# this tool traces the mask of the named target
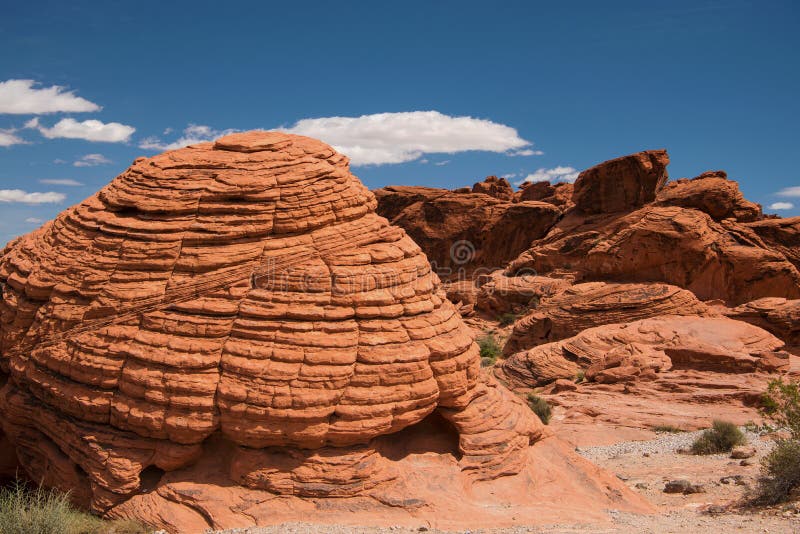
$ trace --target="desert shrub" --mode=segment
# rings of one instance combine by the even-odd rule
[[[518,314],[507,312],[509,313],[504,313],[500,315],[497,319],[501,327],[508,326],[516,322],[519,316]]]
[[[673,425],[665,424],[663,425],[657,425],[652,427],[652,431],[660,433],[681,433],[685,431],[680,428]]]
[[[105,521],[99,518],[77,510],[71,505],[68,494],[42,488],[31,488],[20,482],[16,482],[10,486],[0,490],[0,534],[141,534],[153,531],[138,522],[125,520],[113,521]]]
[[[796,488],[800,487],[800,441],[793,439],[787,440],[778,440],[770,453],[762,459],[762,476],[759,480],[757,490],[756,501],[761,504],[776,504],[788,500]]]
[[[796,382],[785,382],[780,379],[770,382],[767,392],[762,397],[764,414],[781,429],[789,431],[790,439],[776,439],[774,448],[762,461],[762,475],[759,480],[755,500],[759,504],[776,504],[792,498],[794,493],[800,486],[800,385]]]
[[[794,382],[784,382],[781,378],[770,382],[767,392],[762,397],[762,405],[764,414],[775,423],[778,427],[789,431],[793,440],[800,440],[800,383]]]
[[[546,400],[530,392],[527,397],[527,403],[530,408],[539,418],[544,424],[549,424],[549,419],[550,421],[552,409]]]
[[[574,382],[579,384],[585,381],[585,372],[581,369],[575,376]]]
[[[730,422],[714,420],[711,428],[703,432],[701,436],[696,439],[691,448],[693,454],[701,455],[716,454],[730,452],[734,446],[746,443],[746,438],[739,428],[734,424]]]
[[[480,350],[481,364],[484,368],[494,364],[502,351],[500,346],[492,334],[487,334],[477,339],[477,342]]]

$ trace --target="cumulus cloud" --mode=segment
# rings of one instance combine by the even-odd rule
[[[18,144],[23,144],[26,142],[24,140],[15,134],[15,130],[4,129],[0,129],[0,147],[6,147]]]
[[[78,159],[77,161],[73,162],[73,166],[78,167],[91,167],[101,165],[114,163],[112,161],[101,154],[94,153],[92,154],[87,154]]]
[[[768,209],[775,210],[789,210],[794,208],[794,204],[790,202],[775,202],[768,206]]]
[[[529,174],[519,183],[530,182],[540,182],[544,181],[557,182],[574,182],[580,173],[575,168],[567,166],[558,166],[554,168],[540,168],[533,173]]]
[[[80,122],[70,118],[62,119],[50,128],[40,125],[38,117],[26,122],[25,127],[38,130],[43,136],[49,139],[59,138],[78,139],[94,142],[126,142],[135,131],[134,127],[115,122],[105,123],[98,120],[87,120]]]
[[[198,143],[212,141],[220,137],[238,131],[233,129],[218,130],[206,125],[201,125],[191,124],[183,130],[183,135],[175,141],[171,142],[164,141],[158,137],[154,136],[148,137],[140,141],[139,147],[146,150],[172,150]],[[173,131],[168,127],[163,133],[166,135]]]
[[[84,184],[75,180],[71,179],[43,179],[39,181],[40,183],[50,185],[71,186],[75,187],[79,186],[83,186]]]
[[[413,111],[415,112],[382,113],[357,117],[328,117],[304,119],[287,128],[277,128],[282,131],[318,138],[333,146],[337,150],[349,156],[353,165],[374,165],[402,163],[417,160],[424,154],[444,153],[451,154],[473,150],[504,153],[527,149],[532,143],[520,137],[516,129],[487,120],[464,116],[454,117],[434,111]]]
[[[61,112],[89,112],[101,110],[100,106],[75,95],[73,91],[67,91],[63,86],[35,87],[39,85],[34,80],[24,79],[11,79],[0,83],[0,114],[39,114]]]
[[[508,174],[504,174],[500,177],[504,178],[508,180],[515,178],[518,175],[515,173],[506,173]]]
[[[54,192],[27,192],[19,189],[9,190],[5,189],[0,191],[0,202],[5,203],[45,204],[48,203],[58,203],[63,202],[66,198],[65,194]]]
[[[800,186],[793,187],[789,187],[782,190],[777,193],[779,196],[792,197],[800,197]]]
[[[25,222],[31,224],[40,224],[44,222],[42,219],[34,217],[30,217],[26,219],[25,218]]]

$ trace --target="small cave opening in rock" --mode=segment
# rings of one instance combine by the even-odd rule
[[[144,469],[139,475],[140,483],[140,489],[141,493],[149,493],[155,490],[165,473],[163,469],[151,465]]]
[[[397,433],[380,438],[381,444],[379,448],[381,454],[391,460],[398,461],[412,454],[436,453],[445,455],[450,454],[457,460],[461,459],[462,454],[459,445],[459,436],[453,425],[441,415],[440,411],[436,410],[419,422],[410,426]]]

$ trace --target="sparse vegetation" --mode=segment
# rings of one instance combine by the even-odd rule
[[[502,349],[492,334],[487,334],[477,339],[477,342],[480,349],[481,364],[484,368],[493,365],[502,352]]]
[[[514,313],[507,312],[500,315],[497,319],[501,327],[505,327],[511,325],[515,323],[519,317],[519,315]]]
[[[533,295],[526,306],[530,309],[535,309],[539,306],[541,299],[542,298],[538,295]]]
[[[585,372],[582,370],[576,374],[575,379],[575,383],[579,384],[585,381]]]
[[[153,531],[138,522],[125,520],[105,521],[92,515],[77,510],[71,505],[68,494],[42,488],[30,488],[19,481],[9,487],[0,489],[0,534],[142,534]]]
[[[711,428],[705,431],[692,445],[691,452],[697,455],[706,455],[730,452],[734,446],[741,445],[746,443],[746,438],[739,428],[734,423],[718,420],[714,420]]]
[[[546,400],[530,392],[527,396],[527,402],[530,408],[540,419],[544,424],[548,424],[552,414],[552,411],[550,406]]]
[[[659,433],[681,433],[685,431],[680,428],[673,425],[665,424],[663,425],[657,425],[651,428],[653,431]]]
[[[781,429],[789,432],[790,437],[786,439],[776,439],[774,448],[762,461],[762,475],[759,481],[755,498],[756,503],[770,505],[780,503],[795,497],[800,489],[800,385],[796,382],[785,382],[780,379],[771,382],[763,398],[763,413]]]

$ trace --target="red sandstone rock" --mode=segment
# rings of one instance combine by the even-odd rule
[[[730,221],[717,222],[701,211],[676,207],[646,206],[633,212],[586,217],[578,212],[570,212],[543,238],[534,242],[529,250],[510,263],[506,273],[511,275],[522,270],[548,274],[555,271],[571,270],[579,281],[599,280],[625,282],[663,282],[690,290],[701,299],[722,299],[735,305],[765,296],[800,298],[800,272],[786,256],[763,241],[750,226]]]
[[[515,194],[511,185],[505,178],[499,178],[495,176],[489,176],[484,181],[475,183],[472,188],[472,193],[482,193],[502,200],[511,201],[514,199]]]
[[[744,304],[732,309],[724,309],[723,313],[729,317],[747,322],[767,330],[794,348],[800,348],[800,300],[789,300],[782,298],[763,298]]]
[[[460,193],[427,188],[394,186],[374,191],[378,201],[378,213],[388,218],[391,223],[403,227],[418,245],[423,249],[441,277],[446,279],[458,276],[459,271],[471,274],[477,270],[491,270],[503,268],[507,262],[529,247],[532,241],[543,236],[560,217],[561,211],[554,205],[541,202],[512,202],[498,199],[482,193]]]
[[[595,214],[600,213],[612,213],[630,210],[653,201],[668,179],[666,168],[669,162],[669,158],[665,150],[650,150],[606,161],[582,172],[574,184],[573,200],[577,209],[585,213]]]
[[[152,485],[161,499],[181,505],[165,514],[178,523],[192,514],[203,491],[181,494],[180,483],[195,464],[209,459],[227,467],[223,485],[296,496],[357,496],[393,479],[392,463],[377,452],[375,440],[418,424],[436,410],[457,433],[461,469],[470,480],[489,479],[526,470],[530,444],[542,435],[542,425],[522,403],[494,383],[479,379],[478,347],[443,291],[424,254],[404,232],[373,212],[377,201],[349,171],[347,159],[317,140],[282,133],[248,132],[139,160],[103,189],[34,232],[8,245],[0,259],[0,374],[7,374],[0,395],[0,423],[24,470],[36,481],[71,491],[76,501],[114,516],[114,508]],[[512,208],[550,214],[552,207],[522,204]],[[175,486],[157,480],[161,472],[176,472]],[[513,209],[503,205],[500,221]]]
[[[550,203],[560,207],[565,210],[573,207],[572,197],[574,186],[570,183],[558,183],[552,184],[546,180],[541,182],[527,183],[522,184],[521,189],[517,194],[517,198],[521,201],[538,201]]]
[[[498,369],[498,375],[518,386],[535,387],[560,379],[571,379],[584,370],[588,380],[606,383],[655,379],[658,373],[672,369],[688,369],[721,373],[741,373],[786,371],[789,365],[788,354],[781,351],[784,343],[764,330],[743,322],[721,317],[663,316],[628,323],[600,326],[588,329],[573,337],[512,354]]]
[[[475,298],[475,308],[490,315],[497,315],[510,312],[521,313],[537,307],[541,299],[558,294],[566,290],[571,285],[571,281],[567,279],[554,278],[520,273],[516,276],[511,277],[507,276],[501,271],[496,271],[488,275],[478,276],[475,282],[478,287]]]
[[[745,226],[756,234],[763,242],[765,246],[785,256],[796,268],[800,270],[800,217],[793,217],[784,219],[780,218],[776,219],[768,219],[749,223]]]
[[[755,221],[761,219],[763,215],[760,205],[746,200],[740,190],[736,182],[727,179],[727,174],[723,171],[710,171],[690,180],[683,179],[667,183],[657,196],[655,205],[668,206],[676,206],[697,209],[707,214],[717,221],[729,218],[733,218],[741,222]]]
[[[502,351],[508,355],[543,344],[574,336],[587,329],[605,324],[624,323],[662,315],[705,315],[709,312],[707,306],[702,303],[690,292],[677,287],[659,283],[645,284],[621,284],[598,282],[573,285],[562,292],[543,299],[533,311],[515,323],[513,330]]]

